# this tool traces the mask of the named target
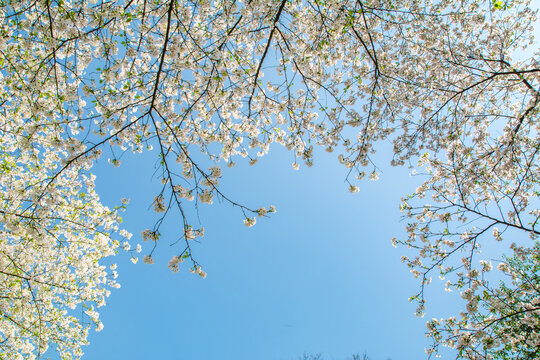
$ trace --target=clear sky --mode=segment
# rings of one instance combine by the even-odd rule
[[[405,249],[391,247],[391,237],[404,234],[398,208],[400,197],[414,191],[420,180],[409,176],[406,168],[390,168],[383,152],[379,157],[384,171],[378,182],[363,181],[357,194],[350,194],[345,181],[346,170],[337,160],[338,153],[316,152],[314,167],[301,166],[300,171],[292,170],[293,155],[276,146],[253,167],[241,161],[236,168],[223,170],[222,189],[234,199],[253,208],[274,204],[278,211],[269,218],[258,218],[253,228],[244,227],[241,211],[226,204],[200,205],[198,215],[207,232],[201,243],[194,246],[194,254],[209,275],[204,280],[184,269],[174,275],[167,267],[168,260],[182,248],[168,246],[179,236],[180,218],[170,217],[162,233],[163,237],[155,254],[155,265],[131,264],[123,251],[114,260],[119,266],[121,289],[113,291],[106,307],[100,309],[105,329],[90,336],[91,345],[85,348],[84,360],[134,360],[163,359],[173,360],[248,359],[273,360],[297,359],[303,353],[322,353],[325,359],[347,359],[351,354],[365,352],[374,360],[411,360],[426,359],[425,321],[429,318],[447,316],[457,309],[455,295],[446,295],[435,280],[426,317],[421,319],[414,317],[414,305],[407,300],[417,289],[418,283],[399,260]],[[114,168],[102,160],[92,171],[98,176],[97,187],[103,201],[111,206],[118,204],[121,197],[132,198],[124,217],[124,227],[133,233],[133,243],[140,241],[140,231],[153,225],[152,200],[159,183],[152,175],[157,154],[155,150],[140,156],[125,154],[122,167]]]

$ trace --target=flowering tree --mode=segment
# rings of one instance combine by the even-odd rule
[[[423,290],[435,269],[450,279],[448,287],[463,290],[469,300],[487,284],[477,279],[481,272],[473,259],[483,241],[502,240],[509,228],[537,237],[537,203],[538,101],[538,53],[525,60],[514,60],[515,51],[532,43],[534,14],[525,1],[463,0],[459,1],[315,0],[182,1],[115,0],[0,0],[0,98],[2,102],[1,153],[1,306],[0,348],[5,358],[38,358],[50,344],[56,344],[62,358],[80,358],[80,345],[85,343],[89,323],[100,325],[95,307],[102,305],[116,274],[100,266],[99,259],[113,254],[126,237],[123,247],[129,251],[129,233],[118,229],[118,214],[100,204],[89,169],[105,151],[113,165],[120,166],[121,151],[141,152],[156,146],[162,187],[154,199],[154,210],[163,216],[141,236],[154,243],[143,261],[150,263],[160,237],[160,227],[167,213],[176,212],[181,216],[183,244],[168,265],[175,272],[185,259],[194,273],[206,275],[191,253],[190,243],[205,232],[192,226],[183,209],[192,201],[210,203],[217,197],[238,208],[247,227],[255,224],[256,218],[275,211],[274,207],[253,209],[229,197],[219,188],[220,162],[232,166],[240,156],[253,164],[275,143],[283,144],[298,157],[292,167],[313,164],[313,146],[339,151],[338,160],[350,170],[347,177],[351,192],[358,192],[357,179],[378,177],[378,168],[370,157],[379,139],[394,142],[393,166],[419,161],[427,177],[414,196],[405,199],[402,208],[413,221],[408,226],[409,239],[398,241],[417,251],[412,258],[404,257],[414,274],[422,279],[418,299],[420,315],[424,306]],[[438,331],[435,342],[455,346],[451,338],[467,331],[467,319],[450,333]],[[85,317],[77,318],[73,311],[79,305],[87,308]],[[416,204],[429,194],[436,205]],[[469,301],[468,312],[476,315],[475,301]],[[489,304],[494,295],[481,300]]]
[[[1,226],[0,231],[0,316],[1,357],[8,359],[29,359],[38,357],[46,351],[50,344],[56,344],[61,358],[81,357],[80,345],[85,343],[88,332],[89,324],[95,324],[97,329],[102,328],[96,308],[105,304],[105,298],[110,294],[106,287],[116,287],[116,272],[109,273],[97,262],[104,257],[113,255],[120,242],[111,238],[111,233],[118,231],[117,209],[111,210],[101,204],[94,190],[94,176],[86,174],[92,160],[81,161],[59,173],[59,169],[69,156],[64,143],[60,141],[63,129],[49,124],[36,125],[26,119],[25,114],[15,112],[1,115],[2,133],[0,165],[2,169],[0,201]],[[84,316],[76,316],[74,310],[81,306]],[[130,235],[121,231],[121,235]]]
[[[467,312],[462,312],[459,320],[455,317],[440,320],[434,319],[428,323],[429,335],[434,339],[434,346],[431,350],[435,350],[438,345],[443,344],[458,349],[460,357],[476,359],[536,359],[540,351],[539,315],[540,303],[539,294],[540,254],[540,244],[536,243],[535,247],[529,248],[513,247],[514,256],[499,264],[497,268],[512,279],[510,283],[503,282],[499,287],[490,287],[488,283],[484,281],[473,280],[472,286],[463,291],[462,296],[467,302]],[[492,270],[492,265],[486,262],[482,270],[484,274]]]

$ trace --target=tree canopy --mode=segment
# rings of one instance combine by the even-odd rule
[[[53,343],[62,359],[80,358],[91,323],[100,329],[98,307],[104,304],[110,288],[116,286],[116,272],[105,268],[99,261],[123,248],[137,261],[137,252],[145,251],[144,262],[151,264],[160,239],[160,225],[169,212],[182,217],[182,244],[168,265],[174,272],[185,266],[204,278],[206,274],[189,245],[205,233],[185,215],[184,208],[219,199],[234,205],[247,227],[276,210],[272,205],[253,209],[224,193],[219,186],[222,165],[234,166],[237,161],[257,162],[277,142],[296,154],[293,168],[314,164],[314,146],[333,152],[348,170],[347,183],[353,194],[364,176],[377,180],[380,171],[371,157],[382,141],[393,143],[392,166],[408,166],[420,176],[417,192],[404,196],[401,207],[407,220],[408,238],[392,240],[395,245],[404,245],[404,261],[420,282],[419,292],[410,299],[417,302],[420,317],[425,307],[424,290],[434,274],[448,279],[447,288],[460,291],[469,304],[459,318],[428,320],[428,330],[435,341],[430,354],[441,344],[457,348],[461,357],[472,359],[502,359],[535,358],[540,350],[537,224],[540,219],[537,154],[540,148],[538,113],[540,106],[538,53],[533,41],[536,13],[525,0],[406,0],[398,2],[390,0],[168,0],[1,0],[0,5],[0,265],[0,354],[7,359],[38,359]],[[120,229],[118,212],[127,206],[127,200],[113,210],[100,203],[90,171],[96,160],[105,155],[114,166],[120,166],[122,151],[142,152],[156,147],[162,188],[154,197],[153,209],[163,217],[140,236],[153,244],[144,248],[131,242],[129,229]],[[496,286],[490,280],[491,261],[479,258],[480,247],[504,240],[510,253],[497,266],[507,280]],[[84,307],[86,319],[75,316],[72,309]]]

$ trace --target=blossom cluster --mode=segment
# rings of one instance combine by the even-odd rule
[[[51,344],[55,343],[61,359],[79,358],[82,354],[80,345],[86,343],[89,329],[93,327],[98,331],[103,328],[96,309],[104,305],[111,289],[118,287],[116,271],[109,271],[99,262],[104,258],[114,255],[121,243],[112,236],[129,238],[130,234],[117,228],[120,220],[116,209],[112,210],[102,205],[94,189],[95,176],[88,172],[92,159],[78,159],[77,166],[65,167],[61,166],[71,154],[66,151],[64,141],[77,146],[83,146],[72,140],[54,141],[63,138],[61,129],[53,125],[40,125],[27,121],[24,115],[12,112],[10,118],[0,114],[0,124],[2,140],[0,147],[0,161],[2,172],[0,179],[0,306],[2,313],[0,320],[0,357],[8,359],[37,359],[46,352]],[[84,308],[84,312],[75,312],[77,308]]]

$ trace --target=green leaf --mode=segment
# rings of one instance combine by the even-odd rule
[[[493,0],[493,5],[495,9],[502,9],[503,5],[502,1],[500,0]]]

